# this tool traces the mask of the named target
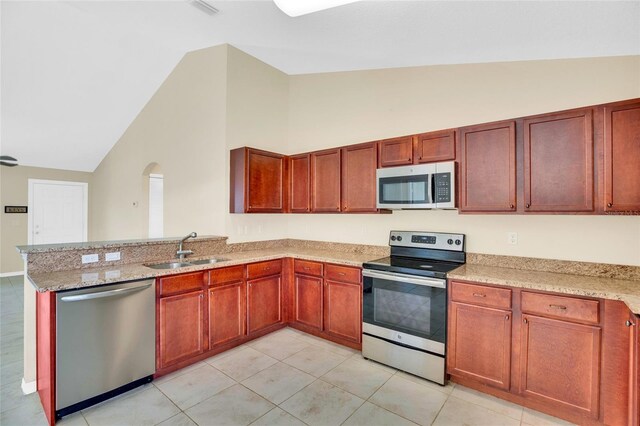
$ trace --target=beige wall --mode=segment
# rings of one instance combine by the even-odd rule
[[[28,227],[27,214],[4,214],[4,206],[9,205],[27,206],[28,202],[28,179],[39,179],[84,182],[89,183],[89,204],[92,200],[92,173],[78,172],[54,169],[22,166],[16,167],[0,167],[0,221],[0,273],[9,273],[23,271],[22,259],[15,249],[15,245],[25,245],[28,241]],[[91,225],[91,217],[88,224]],[[89,234],[89,240],[93,235]]]
[[[96,239],[146,238],[148,234],[148,195],[143,174],[149,163],[157,163],[164,174],[164,236],[176,236],[186,234],[194,230],[201,234],[225,234],[224,190],[227,184],[225,131],[226,109],[226,64],[227,46],[218,46],[189,53],[180,62],[147,104],[94,172],[93,234]]]
[[[292,76],[290,82],[288,154],[414,133],[491,121],[636,97],[640,97],[640,57],[626,57],[443,66]],[[289,215],[288,237],[379,244],[386,244],[389,231],[393,229],[463,232],[467,234],[469,251],[476,252],[640,265],[640,217],[596,217],[569,215],[553,216],[460,215],[449,211],[402,211],[387,215]],[[518,232],[518,245],[507,245],[507,232]]]

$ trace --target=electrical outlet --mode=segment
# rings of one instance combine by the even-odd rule
[[[106,253],[105,256],[105,261],[117,261],[121,259],[121,252],[112,252],[110,253]]]
[[[99,255],[97,254],[91,254],[87,255],[82,255],[82,264],[93,263],[98,262],[99,260]]]
[[[508,243],[512,245],[517,245],[518,243],[518,234],[515,232],[509,232],[508,235]]]

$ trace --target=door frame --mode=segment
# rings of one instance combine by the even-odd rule
[[[88,240],[88,182],[61,181],[57,180],[34,179],[29,178],[28,181],[28,208],[27,212],[28,216],[28,245],[33,245],[33,222],[34,184],[47,184],[71,186],[78,186],[83,188],[83,197],[84,201],[83,206],[83,243]]]

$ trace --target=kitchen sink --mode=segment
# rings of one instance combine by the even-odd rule
[[[210,259],[193,260],[189,260],[189,263],[195,265],[211,264],[229,260],[230,259],[222,258],[208,258]]]
[[[145,265],[147,267],[155,269],[174,269],[188,266],[192,266],[192,264],[191,263],[183,262],[168,262],[166,263],[153,264]]]

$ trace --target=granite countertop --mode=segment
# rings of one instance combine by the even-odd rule
[[[218,263],[190,266],[174,269],[152,269],[140,263],[126,264],[108,267],[28,274],[28,277],[38,292],[57,291],[67,290],[119,282],[150,278],[213,269],[242,264],[288,257],[361,267],[363,263],[372,259],[372,254],[356,253],[306,248],[298,248],[287,247],[223,253],[198,257],[189,257],[184,261],[215,257],[229,259]],[[157,261],[149,263],[155,264],[163,262]]]
[[[635,315],[640,315],[640,281],[549,272],[535,271],[471,264],[467,263],[448,274],[448,278],[453,279],[521,288],[569,294],[575,295],[624,301]]]

